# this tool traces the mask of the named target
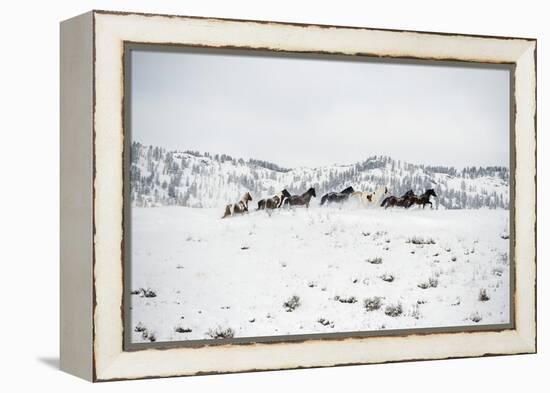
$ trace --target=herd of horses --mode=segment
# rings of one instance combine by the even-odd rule
[[[380,206],[385,208],[394,207],[403,207],[407,209],[414,205],[421,205],[423,209],[427,205],[433,206],[430,197],[438,197],[433,189],[427,189],[422,195],[416,195],[411,189],[400,197],[389,195],[388,187],[381,187],[373,192],[356,191],[350,186],[339,192],[330,192],[322,196],[320,205],[331,204],[341,204],[345,202],[354,201],[361,205],[365,205]],[[270,198],[261,199],[256,210],[265,210],[269,212],[283,207],[302,206],[309,208],[310,202],[312,197],[316,197],[315,189],[311,187],[307,191],[300,195],[292,195],[285,189]],[[246,192],[238,203],[226,205],[224,214],[222,218],[238,214],[248,213],[248,203],[253,200],[250,193]]]

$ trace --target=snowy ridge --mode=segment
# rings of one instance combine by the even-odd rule
[[[403,162],[384,156],[372,156],[361,162],[348,165],[335,165],[312,168],[285,168],[269,162],[259,160],[236,158],[223,154],[200,153],[193,151],[171,151],[159,147],[143,145],[133,141],[131,149],[131,164],[130,177],[132,202],[134,206],[166,206],[175,205],[202,208],[219,207],[238,200],[247,191],[251,192],[255,203],[258,199],[273,195],[284,188],[295,194],[301,193],[311,186],[316,188],[318,199],[326,192],[340,190],[350,185],[359,191],[373,191],[380,186],[387,186],[392,194],[400,195],[412,188],[418,195],[429,188],[434,188],[438,196],[434,201],[434,207],[448,209],[509,208],[509,170],[505,167],[469,167],[459,170],[453,167],[420,165]]]
[[[157,208],[135,207],[132,211],[131,333],[133,342],[176,341],[233,337],[248,337],[461,326],[473,326],[510,323],[510,305],[509,212],[502,209],[451,210],[419,209],[360,209],[313,204],[310,208],[280,209],[271,213],[255,212],[222,221],[219,208],[201,209],[176,206]]]

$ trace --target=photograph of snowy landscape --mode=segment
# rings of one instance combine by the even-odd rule
[[[281,340],[286,336],[464,327],[469,329],[508,325],[511,320],[510,197],[510,75],[508,69],[334,58],[234,53],[225,50],[131,50],[130,107],[127,184],[130,203],[126,218],[129,230],[126,328],[132,343],[156,343],[201,340],[268,337]]]

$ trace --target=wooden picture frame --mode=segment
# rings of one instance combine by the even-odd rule
[[[98,11],[92,11],[61,23],[61,284],[60,349],[62,370],[91,381],[100,381],[346,365],[530,353],[536,352],[536,39],[497,37],[347,27]],[[491,329],[450,329],[369,334],[345,334],[270,340],[242,340],[186,345],[133,346],[125,340],[127,304],[125,300],[125,256],[127,252],[124,234],[129,225],[125,218],[125,173],[128,169],[126,140],[125,87],[127,51],[133,45],[260,51],[276,54],[293,54],[406,61],[423,61],[502,66],[511,70],[512,99],[510,148],[511,156],[510,194],[512,203],[510,240],[512,264],[511,324]]]

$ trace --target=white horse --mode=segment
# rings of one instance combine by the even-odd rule
[[[368,192],[356,191],[351,194],[350,199],[358,202],[361,206],[370,207],[378,207],[383,199],[390,194],[386,186],[381,186],[373,192]]]

